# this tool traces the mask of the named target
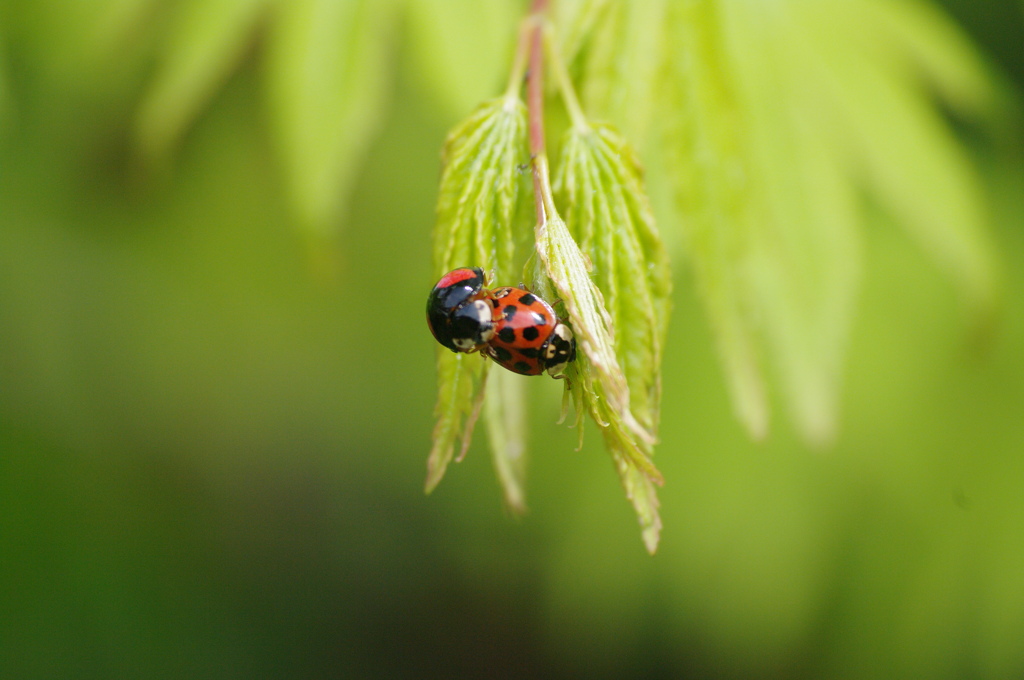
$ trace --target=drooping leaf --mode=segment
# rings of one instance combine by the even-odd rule
[[[438,397],[434,413],[436,421],[432,436],[433,442],[427,463],[428,472],[425,484],[426,493],[432,492],[441,481],[449,464],[456,456],[456,446],[459,450],[458,459],[464,456],[469,446],[473,430],[482,406],[488,366],[479,357],[462,354],[455,355],[445,350],[437,353]]]
[[[665,481],[650,458],[649,451],[655,440],[654,435],[631,412],[630,388],[615,352],[614,323],[606,308],[603,296],[588,274],[587,259],[573,239],[564,221],[549,206],[545,221],[537,226],[537,250],[546,274],[565,306],[577,343],[577,359],[566,369],[566,377],[570,381],[578,410],[582,407],[587,410],[599,428],[645,531],[645,540],[650,550],[657,545],[657,499],[648,483],[661,484]]]
[[[670,172],[681,215],[670,226],[681,231],[695,281],[709,319],[737,417],[756,439],[767,434],[769,414],[760,340],[748,291],[747,253],[749,246],[748,226],[753,210],[749,196],[750,174],[741,137],[742,117],[725,61],[716,7],[712,2],[673,4],[667,17],[674,39],[667,44],[665,85],[661,94],[662,105],[677,113],[663,120],[666,161],[663,166]]]
[[[528,433],[526,414],[526,381],[520,376],[508,371],[495,369],[488,377],[488,391],[484,404],[488,439],[496,472],[503,491],[506,508],[516,514],[523,514],[526,510],[525,491]]]
[[[273,14],[268,47],[268,94],[274,129],[278,137],[288,191],[301,223],[314,234],[329,233],[342,209],[355,177],[355,173],[382,121],[388,84],[389,58],[395,34],[395,0],[279,0]]]
[[[162,156],[180,138],[184,131],[236,66],[253,38],[254,29],[269,0],[187,0],[177,5],[160,52],[158,70],[148,87],[139,109],[137,125],[139,140],[146,155],[152,158]]]
[[[726,48],[740,110],[749,171],[758,180],[750,186],[750,198],[757,207],[757,217],[750,220],[747,233],[750,292],[795,419],[806,437],[815,442],[827,441],[835,432],[842,365],[860,271],[860,249],[856,233],[857,209],[849,176],[842,169],[843,156],[829,150],[832,130],[829,112],[816,98],[814,65],[800,52],[786,8],[752,8],[726,2],[722,14]]]
[[[565,135],[553,186],[556,199],[566,213],[566,225],[593,266],[592,278],[601,292],[610,322],[613,349],[628,389],[628,411],[652,437],[646,438],[630,431],[620,412],[602,394],[608,389],[597,381],[583,376],[583,363],[570,372],[570,380],[579,383],[576,390],[602,432],[629,499],[633,502],[642,526],[647,547],[652,553],[658,542],[660,525],[653,476],[641,474],[650,458],[660,413],[660,370],[668,318],[671,277],[667,256],[654,223],[635,154],[620,136],[607,125],[573,125]]]
[[[657,496],[657,487],[654,481],[631,463],[627,457],[621,455],[614,447],[612,451],[616,468],[626,493],[627,498],[635,509],[641,528],[641,535],[648,553],[653,555],[656,551],[659,544],[662,525],[659,511],[660,503]]]
[[[528,179],[518,168],[529,159],[526,141],[526,111],[521,101],[514,95],[488,101],[450,132],[443,153],[443,166],[433,238],[435,271],[438,276],[457,267],[478,266],[502,280],[509,280],[512,275],[521,185]],[[481,356],[457,354],[438,347],[438,399],[433,447],[428,462],[427,492],[439,483],[459,441],[466,452],[483,396],[483,377],[488,367]],[[520,386],[510,381],[520,376],[496,376],[485,410],[496,468],[509,508],[517,512],[525,508],[523,485],[525,466]]]

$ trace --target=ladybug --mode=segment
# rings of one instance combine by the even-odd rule
[[[494,335],[496,329],[491,306],[486,299],[488,291],[484,289],[484,275],[481,268],[457,268],[445,274],[433,288],[428,298],[426,311],[428,327],[439,343],[454,352],[476,352],[483,348]]]
[[[549,304],[529,291],[517,288],[505,287],[490,291],[486,298],[492,308],[495,325],[492,336],[483,349],[484,353],[504,368],[516,373],[526,375],[536,375],[546,372],[555,377],[560,377],[567,364],[574,360],[576,355],[576,343],[571,329],[565,324],[560,322]]]

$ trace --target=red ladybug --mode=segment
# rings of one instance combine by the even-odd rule
[[[428,326],[439,343],[454,352],[474,352],[479,350],[494,336],[495,328],[491,305],[485,299],[489,292],[483,288],[484,274],[480,268],[458,268],[444,275],[436,284],[429,295],[426,309]]]
[[[565,324],[560,322],[549,304],[532,293],[522,289],[506,287],[490,291],[486,298],[492,307],[496,326],[492,336],[484,349],[485,354],[510,371],[525,375],[536,375],[545,372],[559,378],[566,365],[575,359],[576,345],[572,330]]]

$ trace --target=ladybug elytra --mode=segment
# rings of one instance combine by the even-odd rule
[[[484,350],[496,363],[513,372],[525,375],[537,375],[545,371],[554,376],[561,374],[567,364],[575,359],[575,341],[571,329],[565,324],[560,322],[549,304],[529,291],[516,288],[506,287],[491,291],[487,298],[494,310],[494,316],[497,320],[494,334]]]

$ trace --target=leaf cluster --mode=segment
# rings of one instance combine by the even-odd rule
[[[769,375],[775,377],[794,423],[808,441],[821,444],[836,436],[844,359],[864,266],[863,232],[869,206],[886,209],[952,279],[967,307],[982,324],[994,313],[998,295],[997,275],[977,178],[937,100],[961,117],[984,121],[995,116],[1000,100],[981,61],[948,20],[924,1],[840,0],[834,3],[781,2],[761,4],[724,0],[621,2],[613,0],[564,0],[554,4],[548,45],[550,101],[562,100],[571,124],[554,149],[554,180],[548,183],[546,157],[534,160],[544,210],[535,227],[537,262],[533,284],[559,300],[579,342],[579,359],[567,372],[578,417],[586,412],[599,427],[643,527],[646,545],[653,552],[660,528],[655,488],[663,480],[651,460],[660,410],[660,364],[664,351],[671,285],[666,244],[677,246],[686,259],[712,329],[736,415],[754,437],[766,437],[770,423]],[[659,234],[635,147],[642,150],[662,224]]]
[[[609,125],[591,124],[579,106],[574,89],[549,38],[549,63],[574,122],[560,144],[556,177],[551,184],[546,151],[533,149],[536,264],[530,286],[557,303],[575,333],[578,357],[565,374],[577,412],[577,425],[585,413],[599,426],[628,495],[638,512],[649,551],[655,551],[660,530],[655,489],[664,479],[651,460],[660,410],[660,366],[667,327],[671,280],[667,253],[658,235],[635,153]],[[513,161],[525,138],[525,130],[507,124],[508,112],[522,106],[518,94],[523,49],[503,99],[485,105],[453,131],[446,146],[435,234],[435,261],[439,273],[466,262],[504,274],[515,259],[514,246],[525,223],[514,206]],[[516,384],[503,374],[496,407],[486,409],[493,448],[509,506],[516,508],[522,497],[522,442],[507,443],[502,436],[526,431],[522,420],[510,421],[517,411],[507,400]],[[454,368],[466,359],[442,355],[438,425],[453,434],[452,422],[462,424],[464,442],[473,426],[472,405],[482,390],[464,392],[460,401],[451,402]],[[454,456],[455,436],[436,439],[429,463],[428,490],[435,486],[443,465]],[[482,194],[477,186],[490,187]]]

